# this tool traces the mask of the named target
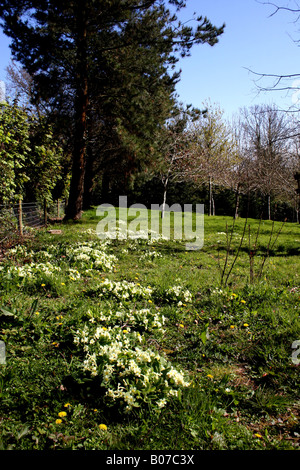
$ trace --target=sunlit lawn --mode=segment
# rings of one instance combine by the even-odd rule
[[[204,216],[204,246],[198,250],[190,250],[179,240],[148,239],[100,240],[95,231],[100,220],[95,209],[85,213],[81,221],[51,227],[62,230],[58,235],[44,230],[24,240],[25,250],[9,253],[1,265],[1,303],[2,309],[0,339],[6,344],[6,365],[0,365],[0,441],[3,449],[165,449],[169,450],[254,449],[299,449],[299,368],[294,343],[300,339],[299,302],[299,255],[300,225],[277,222],[237,219]],[[123,356],[119,353],[119,370],[112,358],[110,362],[101,357],[97,341],[104,341],[105,330],[111,335],[107,344],[116,348],[114,340],[123,341]],[[164,375],[163,361],[184,374],[190,386],[181,387]],[[140,346],[158,357],[146,367],[135,352]],[[85,348],[73,341],[77,332],[86,328],[89,347]],[[124,374],[127,370],[128,392],[126,396],[116,392]],[[143,230],[151,214],[147,212],[140,220]],[[92,353],[96,354],[98,362],[93,376]],[[130,400],[136,400],[136,406],[125,412]],[[148,375],[153,370],[160,379],[156,382]],[[136,222],[131,215],[128,219],[131,230]],[[110,401],[104,396],[111,389]],[[108,373],[106,383],[102,376]]]

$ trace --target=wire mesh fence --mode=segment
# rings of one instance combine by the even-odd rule
[[[44,217],[45,215],[45,209],[46,211],[46,220],[44,220],[44,225],[46,225],[48,221],[49,223],[54,222],[61,221],[63,218],[65,214],[65,209],[66,205],[65,201],[57,200],[51,204],[46,206],[46,210],[44,206]]]
[[[65,203],[61,201],[57,201],[52,204],[47,204],[45,200],[43,203],[35,202],[26,202],[18,201],[17,203],[5,204],[0,204],[0,248],[16,243],[20,238],[34,230],[44,227],[49,223],[57,222],[63,219],[65,211]]]
[[[22,224],[23,231],[29,228],[41,228],[44,224],[44,220],[42,208],[36,203],[22,203],[20,209],[20,205],[14,208],[14,213],[18,220],[18,227],[20,230],[20,225]],[[22,220],[20,224],[19,220],[21,215]]]

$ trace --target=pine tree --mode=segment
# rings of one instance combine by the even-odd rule
[[[199,17],[195,28],[183,25],[167,7],[167,2],[162,0],[79,0],[75,1],[59,0],[3,0],[0,6],[0,17],[3,22],[4,33],[13,38],[11,47],[13,56],[33,78],[33,83],[36,99],[43,99],[51,111],[65,112],[73,126],[70,130],[72,137],[72,176],[66,218],[80,218],[82,209],[86,158],[89,141],[88,133],[89,117],[93,109],[107,121],[119,126],[124,139],[131,140],[132,130],[136,138],[134,148],[143,147],[143,141],[162,120],[166,118],[171,107],[175,84],[179,77],[173,70],[178,58],[189,54],[193,44],[207,43],[214,46],[225,26],[214,27],[207,18]],[[184,0],[169,0],[170,8],[179,10],[185,7]],[[118,76],[122,79],[121,85],[115,82]]]

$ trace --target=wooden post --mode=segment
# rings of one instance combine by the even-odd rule
[[[57,217],[59,220],[59,198],[57,201]]]
[[[47,203],[45,198],[44,200],[44,224],[46,227],[47,223]]]
[[[20,235],[23,236],[23,229],[22,212],[22,201],[23,200],[19,199],[18,212],[18,226]]]

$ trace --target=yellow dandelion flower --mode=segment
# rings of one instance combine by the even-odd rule
[[[184,325],[183,324],[179,324],[180,327],[183,328],[184,328]]]
[[[257,433],[256,432],[255,437],[260,438],[264,437],[260,434],[258,433]]]
[[[56,421],[56,424],[61,424],[62,422],[62,420],[60,419],[56,419],[55,423]]]
[[[245,304],[247,302],[244,300],[240,300],[242,301],[240,302]]]
[[[45,284],[41,284],[42,287],[45,287]]]
[[[246,323],[245,322],[243,326],[246,327],[248,327],[250,325]]]
[[[63,406],[66,408],[70,407],[72,405],[69,403],[67,403]]]
[[[58,415],[60,418],[63,417],[67,416],[67,413],[64,411],[62,411],[58,413]]]
[[[63,286],[65,286],[65,283],[63,282],[60,284]]]
[[[100,424],[99,427],[100,430],[106,431],[107,430],[107,426],[104,424]]]
[[[230,328],[233,329],[236,327],[233,325],[231,325]]]
[[[213,379],[213,375],[209,374],[208,373],[207,377]]]
[[[39,315],[41,313],[37,311],[36,310],[35,315]]]

